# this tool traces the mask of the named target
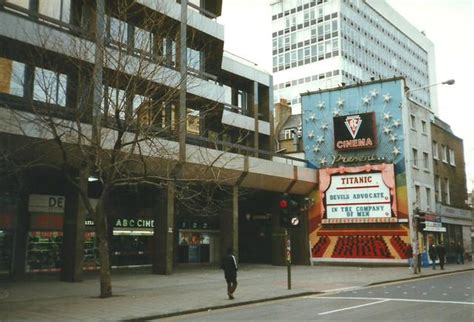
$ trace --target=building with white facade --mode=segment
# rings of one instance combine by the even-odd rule
[[[300,94],[305,92],[369,81],[375,79],[384,79],[401,76],[405,78],[407,86],[412,89],[435,83],[434,56],[434,47],[432,42],[392,8],[384,0],[274,0],[272,4],[272,48],[274,83],[274,102],[278,102],[281,98],[287,99],[291,104],[295,113],[299,113],[301,106]],[[430,109],[437,115],[437,96],[435,87],[414,91],[410,97],[417,103]]]

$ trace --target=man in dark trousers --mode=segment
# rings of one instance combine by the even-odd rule
[[[439,258],[440,268],[442,270],[444,270],[445,259],[446,251],[444,246],[443,243],[441,243],[436,246],[436,251]]]
[[[227,254],[224,258],[222,262],[221,267],[224,271],[225,277],[227,284],[227,290],[229,299],[234,299],[233,293],[235,292],[237,285],[237,271],[238,269],[236,259],[233,253],[233,248],[227,248]]]
[[[431,242],[430,246],[429,244],[428,253],[429,257],[432,262],[432,267],[434,271],[436,268],[437,251],[435,246],[434,243],[435,242]]]

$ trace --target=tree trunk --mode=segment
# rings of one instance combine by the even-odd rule
[[[95,224],[98,247],[100,262],[100,298],[107,298],[112,296],[111,272],[110,265],[109,251],[108,238],[108,229],[106,212],[105,207],[105,194],[103,193],[98,202],[96,209],[96,217]]]

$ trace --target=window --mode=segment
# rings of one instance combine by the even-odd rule
[[[70,19],[71,4],[71,0],[40,0],[38,6],[38,12],[46,16],[68,23]]]
[[[113,17],[109,17],[108,22],[108,29],[107,27],[108,37],[109,37],[111,42],[116,44],[119,45],[126,45],[128,42],[128,27],[127,23],[118,19]]]
[[[413,148],[412,149],[412,153],[413,165],[414,167],[418,167],[418,153],[417,149]]]
[[[427,187],[425,188],[426,192],[426,204],[428,208],[431,208],[431,189]]]
[[[4,58],[0,58],[0,93],[10,94],[13,95],[23,97],[24,93],[24,81],[25,65],[22,63]]]
[[[441,145],[442,155],[442,161],[446,163],[448,162],[447,157],[448,153],[447,150],[447,146],[443,145]]]
[[[201,53],[200,51],[189,48],[187,48],[187,66],[198,71],[201,70]]]
[[[416,130],[416,119],[415,115],[410,115],[410,123],[411,129]]]
[[[61,106],[66,106],[67,77],[67,75],[59,73],[46,69],[35,67],[34,77],[33,100]]]
[[[153,34],[150,32],[146,30],[136,27],[135,26],[134,35],[134,48],[141,52],[145,54],[151,54],[153,50]]]
[[[427,125],[426,121],[422,120],[421,122],[422,128],[422,133],[425,134],[427,133]]]
[[[433,159],[437,160],[439,159],[438,148],[438,143],[435,141],[433,141],[432,144],[432,149]]]
[[[423,165],[425,170],[429,170],[429,154],[427,152],[423,152]]]
[[[120,89],[115,88],[106,86],[104,89],[104,95],[102,103],[102,108],[105,115],[108,115],[114,119],[117,112],[120,119],[125,120],[125,113],[127,105],[126,102],[125,91]]]
[[[455,163],[455,154],[453,149],[449,149],[449,163],[453,166],[457,165]]]
[[[419,185],[415,185],[415,196],[416,200],[415,201],[418,206],[420,206],[421,197],[420,194],[420,187]]]
[[[444,199],[446,204],[450,205],[450,193],[449,178],[444,178],[444,194],[445,198]]]
[[[284,138],[285,140],[290,139],[292,139],[293,138],[295,134],[294,134],[296,129],[293,128],[289,128],[284,130]]]
[[[437,174],[435,177],[435,198],[436,202],[441,202],[441,180],[439,176]]]

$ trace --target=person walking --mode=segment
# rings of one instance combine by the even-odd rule
[[[436,263],[437,255],[436,248],[434,244],[434,242],[431,242],[430,246],[429,244],[428,253],[429,257],[432,262],[432,267],[434,271],[436,268]]]
[[[446,251],[444,246],[443,243],[441,243],[436,246],[436,252],[438,256],[439,260],[440,268],[442,270],[444,270],[445,259]]]
[[[233,248],[227,248],[227,254],[224,258],[222,262],[221,267],[224,271],[225,278],[227,285],[227,293],[230,300],[234,299],[233,293],[234,293],[237,287],[237,272],[238,268],[236,259],[233,253]]]
[[[464,264],[464,253],[465,251],[463,246],[461,242],[458,242],[456,245],[455,249],[457,257],[457,264]]]
[[[408,264],[409,265],[408,269],[412,270],[414,265],[413,256],[413,251],[412,246],[410,246],[407,248],[407,252]]]

